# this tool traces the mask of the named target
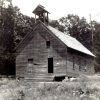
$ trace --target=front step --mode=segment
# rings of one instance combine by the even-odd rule
[[[53,80],[53,78],[25,78],[25,79],[28,83],[29,81],[32,82],[52,82]]]
[[[49,82],[53,81],[54,77],[53,75],[49,75],[43,74],[45,75],[41,74],[38,74],[40,75],[34,75],[34,77],[28,77],[28,76],[24,79],[26,80],[30,80],[36,82]]]

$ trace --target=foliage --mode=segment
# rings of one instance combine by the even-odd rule
[[[65,32],[65,27],[59,23],[60,22],[56,20],[52,20],[50,23],[51,26],[58,29],[60,31]]]
[[[96,72],[100,72],[100,24],[96,22],[95,21],[94,29],[95,27],[94,38],[94,45],[93,43],[94,47],[94,53],[96,56],[94,66],[95,64],[95,68]]]
[[[2,13],[2,22],[3,20],[2,25],[2,38],[1,36],[2,40],[1,38],[2,43],[1,41],[3,47],[5,51],[9,53],[13,52],[14,48],[14,12],[11,6],[9,6],[6,10],[5,8],[3,12]]]
[[[11,0],[2,0],[0,3],[0,67],[1,65],[0,70],[0,74],[7,74],[8,76],[8,73],[13,74],[15,73],[15,48],[22,39],[27,33],[32,31],[32,28],[34,24],[34,18],[31,18],[25,15],[21,14],[18,7],[13,7],[13,4],[12,6]],[[11,3],[9,4],[11,5],[6,6],[6,1]]]
[[[34,18],[31,18],[27,16],[22,14],[21,12],[20,14],[20,9],[18,7],[14,7],[11,5],[13,3],[10,3],[10,5],[7,6],[9,7],[3,7],[3,5],[1,7],[0,13],[1,11],[0,20],[0,27],[1,25],[0,29],[0,33],[3,33],[1,34],[1,38],[0,40],[2,44],[4,49],[8,49],[12,48],[11,50],[15,50],[13,48],[14,48],[14,44],[16,47],[16,43],[17,45],[21,40],[28,32],[32,31],[32,29],[34,25]],[[12,1],[10,0],[5,0],[2,2],[7,1],[11,2]],[[10,44],[14,43],[13,44],[13,45]],[[5,3],[1,3],[3,4]],[[13,47],[11,47],[12,45]]]
[[[89,76],[84,76],[82,75],[78,78],[77,82],[46,82],[35,82],[23,80],[14,80],[5,78],[1,78],[0,81],[0,100],[100,100],[100,77],[99,75]],[[93,76],[94,78],[95,79],[91,79]],[[90,78],[86,78],[88,77],[92,77]],[[94,80],[98,78],[98,80]],[[82,85],[85,84],[84,86]],[[91,82],[89,81],[91,80]],[[85,83],[82,83],[83,82]]]
[[[14,80],[3,78],[1,79],[0,80],[0,92],[1,90],[0,95],[0,100],[24,100],[24,96],[23,89],[24,91],[24,86],[21,86],[21,84],[19,84],[18,80]]]
[[[0,18],[0,27],[1,25],[0,29],[0,33],[1,31],[0,36],[0,49],[1,47],[0,52],[0,56],[1,54],[0,61],[1,61],[0,64],[1,68],[0,66],[0,74],[6,74],[7,72],[7,75],[9,70],[11,74],[12,73],[9,67],[10,65],[12,69],[13,69],[11,65],[12,65],[12,60],[14,64],[14,53],[13,55],[14,51],[15,44],[14,41],[14,18],[15,14],[13,10],[11,5],[10,5],[6,8],[5,9],[2,5],[0,12],[1,13]]]
[[[17,9],[16,12],[17,10],[15,20],[15,34],[14,32],[15,36],[15,41],[16,45],[23,39],[26,34],[32,31],[35,21],[34,18],[31,18],[27,16],[22,14],[22,12],[21,14],[19,10],[16,6],[15,9]]]

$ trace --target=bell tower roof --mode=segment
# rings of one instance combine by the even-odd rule
[[[41,13],[49,13],[45,8],[45,7],[39,4],[35,9],[33,12],[34,14],[39,15]]]

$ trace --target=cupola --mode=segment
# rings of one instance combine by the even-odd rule
[[[35,21],[36,23],[38,19],[39,20],[43,22],[43,23],[48,25],[49,21],[49,17],[48,14],[50,14],[45,8],[44,6],[40,5],[38,5],[33,12],[35,15]]]

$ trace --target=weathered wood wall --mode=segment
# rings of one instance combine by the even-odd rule
[[[75,75],[76,76],[82,74],[88,74],[89,75],[94,73],[93,61],[94,60],[88,57],[86,57],[79,55],[75,54],[67,53],[68,54],[67,59],[67,72],[69,73],[66,73],[70,76],[71,75]],[[73,66],[73,59],[74,61],[74,69]],[[73,57],[74,55],[74,59]]]
[[[59,40],[55,36],[50,33],[48,33],[48,31],[42,27],[38,27],[36,31],[34,31],[32,40],[26,45],[24,49],[20,52],[16,58],[16,76],[21,78],[32,79],[35,81],[49,81],[53,79],[53,76],[62,75],[66,75],[66,71],[67,73],[67,75],[77,75],[81,73],[89,73],[93,72],[92,62],[91,63],[89,62],[93,60],[87,59],[85,58],[80,55],[80,56],[76,54],[67,53],[67,47]],[[50,74],[49,72],[48,74],[48,59],[49,57],[53,57],[54,67],[54,73]],[[84,60],[86,61],[86,65],[87,69],[85,72],[84,70],[79,71],[79,60],[81,57],[81,62],[82,62],[81,66],[84,67],[85,64]],[[50,41],[50,48],[47,48],[46,45],[46,41]],[[73,56],[74,54],[75,64],[75,68],[73,71]],[[28,64],[28,59],[33,59],[33,64]]]

